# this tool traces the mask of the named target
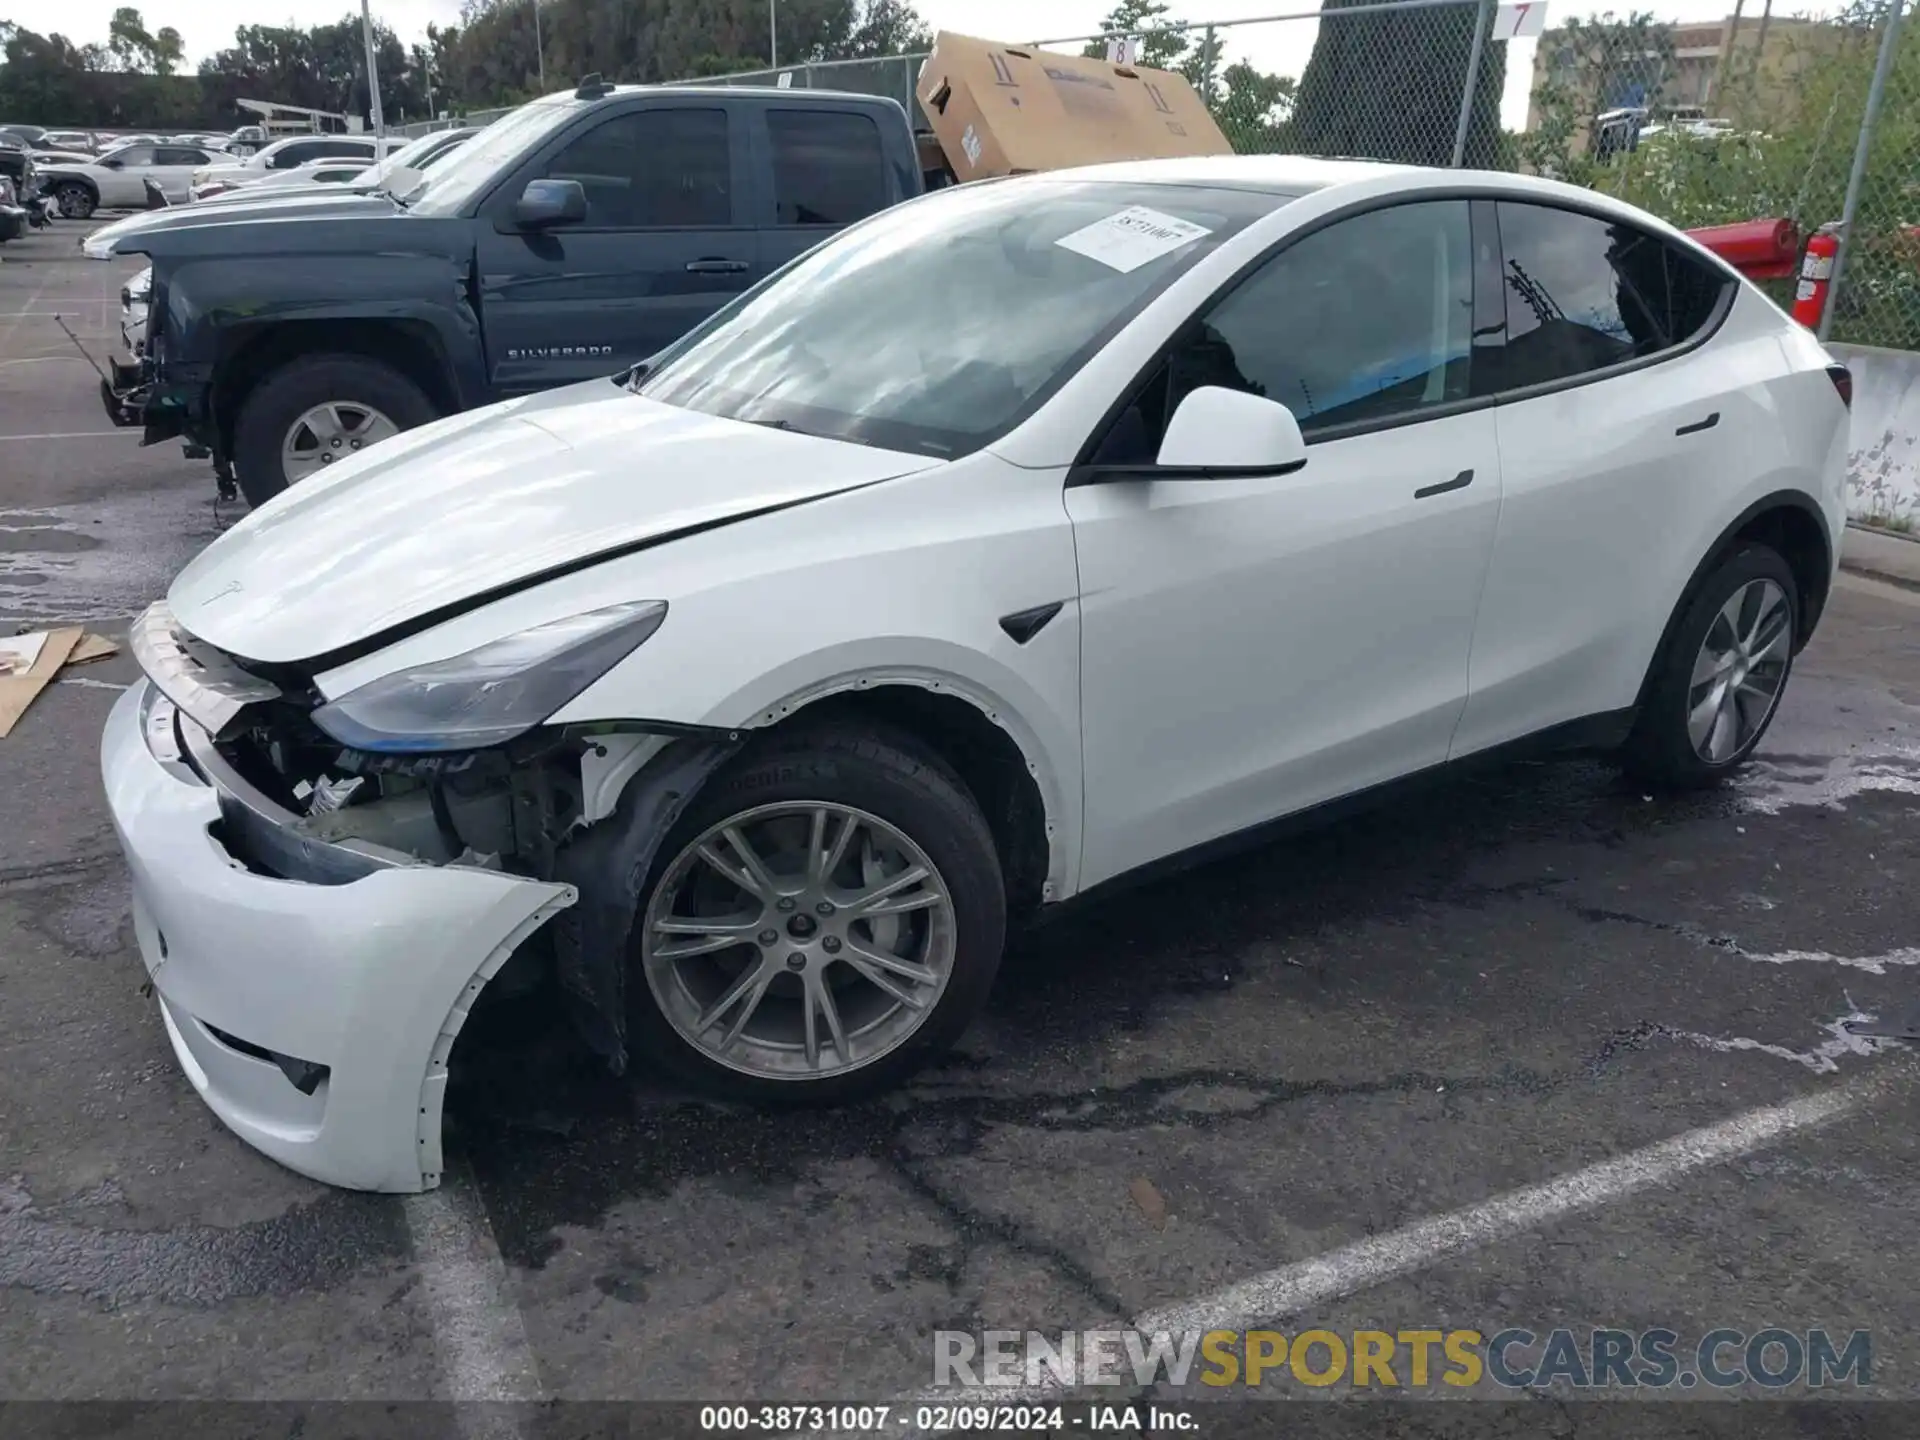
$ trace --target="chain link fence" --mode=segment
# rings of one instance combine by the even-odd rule
[[[1896,11],[1908,0],[1849,0],[1845,9],[1816,16],[1774,14],[1774,0],[1731,0],[1732,14],[1718,20],[1682,22],[1644,13],[1558,20],[1547,6],[1487,0],[1326,0],[1317,8],[1256,19],[1158,26],[1139,33],[1036,41],[1036,47],[1124,57],[1182,74],[1196,87],[1236,151],[1368,158],[1536,173],[1614,194],[1687,228],[1759,219],[1790,219],[1802,234],[1845,221],[1844,250],[1826,321],[1834,341],[1920,350],[1920,38]],[[924,53],[874,59],[813,61],[669,83],[837,89],[892,97],[920,122],[914,91]],[[486,122],[501,112],[481,112],[407,130]],[[1791,303],[1794,280],[1774,281],[1775,298]]]

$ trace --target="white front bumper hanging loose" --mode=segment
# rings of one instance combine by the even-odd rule
[[[111,814],[132,874],[134,932],[170,1040],[188,1078],[220,1119],[244,1140],[293,1170],[331,1184],[364,1190],[412,1192],[437,1186],[442,1168],[440,1126],[448,1053],[475,997],[521,942],[577,897],[574,888],[471,866],[431,864],[374,847],[326,844],[285,829],[297,820],[222,766],[203,730],[144,681],[116,702],[102,740],[102,767]],[[271,854],[273,874],[251,868],[227,846],[244,834],[249,855]]]

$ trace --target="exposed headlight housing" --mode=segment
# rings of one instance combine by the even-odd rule
[[[368,683],[313,711],[313,721],[328,735],[351,749],[390,753],[434,753],[472,750],[505,743],[535,728],[575,698],[652,635],[665,618],[668,606],[662,600],[624,603],[528,629],[451,658],[399,670]]]

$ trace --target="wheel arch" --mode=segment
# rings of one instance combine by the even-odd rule
[[[1075,889],[1078,865],[1077,787],[1066,784],[1046,744],[1018,710],[984,687],[947,672],[896,667],[838,675],[780,696],[732,726],[661,727],[676,732],[695,729],[744,748],[759,738],[840,719],[878,723],[919,743],[957,774],[979,805],[993,835],[1007,882],[1009,907],[1017,912],[1067,897]],[[665,762],[672,746],[665,738],[638,735],[615,745],[587,786],[589,813],[596,824],[617,810],[629,789]]]
[[[237,419],[249,396],[265,381],[300,359],[339,355],[387,365],[419,387],[445,416],[461,409],[459,387],[446,346],[431,324],[421,320],[401,318],[375,320],[302,318],[249,326],[230,335],[223,346],[212,391],[212,411],[221,453],[231,456]]]
[[[1811,638],[1830,592],[1833,570],[1834,544],[1824,512],[1812,496],[1797,490],[1777,490],[1753,502],[1728,523],[1705,551],[1669,610],[1657,644],[1649,660],[1635,702],[1643,707],[1684,615],[1707,577],[1743,544],[1762,543],[1780,554],[1793,572],[1799,589],[1799,617],[1793,653],[1797,654]]]

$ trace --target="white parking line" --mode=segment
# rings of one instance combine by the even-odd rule
[[[440,1364],[444,1398],[459,1402],[529,1402],[544,1398],[536,1362],[478,1191],[466,1166],[449,1157],[440,1189],[406,1197],[403,1205]],[[506,1413],[482,1405],[463,1418],[462,1429],[470,1435],[513,1436],[518,1430]]]
[[[111,436],[135,436],[138,432],[131,429],[118,429],[110,431],[80,432],[57,432],[34,434],[10,435],[0,435],[0,443],[12,441],[42,441],[104,437]]]
[[[1261,1274],[1209,1295],[1142,1313],[1129,1324],[1143,1332],[1199,1333],[1272,1324],[1468,1252],[1494,1244],[1759,1150],[1792,1134],[1836,1121],[1863,1106],[1874,1089],[1860,1082],[1745,1113],[1550,1180]],[[1036,1386],[928,1389],[895,1402],[895,1409],[935,1403],[989,1401],[995,1405],[1060,1401],[1067,1393],[1055,1383]],[[903,1438],[923,1433],[903,1428]]]

